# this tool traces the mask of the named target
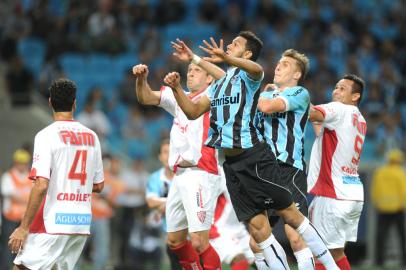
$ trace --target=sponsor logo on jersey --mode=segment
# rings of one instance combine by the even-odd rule
[[[234,104],[239,104],[240,102],[240,93],[236,93],[238,94],[235,96],[224,96],[220,98],[213,99],[211,102],[211,107],[222,106]]]
[[[91,200],[91,193],[81,194],[83,193],[58,193],[57,196],[57,200],[60,201],[71,201],[86,202]]]
[[[87,214],[67,213],[56,213],[55,220],[55,224],[64,225],[90,225],[91,223],[92,216],[91,214]]]
[[[343,182],[343,184],[349,184],[362,185],[362,182],[361,182],[359,177],[357,176],[342,176]]]

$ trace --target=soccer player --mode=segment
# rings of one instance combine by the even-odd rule
[[[346,241],[356,242],[358,224],[363,206],[364,196],[363,185],[358,174],[358,169],[362,147],[364,142],[367,127],[366,121],[357,107],[362,97],[364,86],[364,81],[355,75],[345,75],[335,86],[331,103],[311,107],[309,117],[310,121],[321,124],[321,129],[316,132],[317,137],[313,145],[310,159],[308,179],[308,191],[315,196],[309,207],[310,219],[325,241],[338,266],[343,270],[351,269],[344,251]],[[316,263],[316,269],[325,269],[322,265]]]
[[[230,265],[231,270],[246,270],[254,260],[254,255],[251,250],[249,244],[250,237],[243,223],[239,222],[232,206],[229,194],[226,187],[226,181],[223,172],[221,175],[221,187],[222,193],[219,195],[216,206],[213,225],[212,225],[209,236],[211,245],[215,248],[222,262],[222,263]]]
[[[261,93],[258,104],[259,114],[259,128],[278,160],[280,171],[281,182],[290,192],[297,207],[304,216],[308,217],[308,205],[306,196],[307,192],[307,184],[306,167],[304,159],[304,134],[307,121],[310,104],[310,97],[308,91],[302,85],[305,77],[309,69],[309,59],[304,55],[293,49],[289,49],[284,51],[281,58],[276,65],[273,84],[268,84],[264,92]],[[298,233],[288,225],[285,225],[285,231],[295,256],[297,260],[299,269],[314,269],[314,265],[313,254],[303,241]],[[251,245],[256,255],[256,263],[259,269],[270,269],[265,264],[263,256],[255,245]],[[271,226],[274,226],[278,220],[278,216],[274,213],[269,213]],[[281,248],[278,253],[287,265],[286,256]]]
[[[13,253],[18,253],[14,261],[14,269],[73,269],[85,244],[87,237],[90,233],[91,215],[91,198],[92,192],[99,192],[103,189],[104,183],[103,169],[99,139],[94,132],[73,119],[73,115],[76,105],[76,86],[72,81],[65,79],[58,79],[51,84],[49,102],[52,108],[55,122],[38,132],[35,137],[33,161],[30,177],[35,182],[30,194],[28,205],[20,226],[11,235],[9,241],[9,247]]]
[[[158,157],[163,167],[154,172],[149,176],[146,189],[146,200],[149,208],[155,209],[158,216],[158,218],[163,218],[163,229],[165,233],[167,232],[166,225],[165,214],[166,204],[167,198],[172,181],[174,177],[174,172],[170,168],[168,163],[169,151],[169,139],[163,139],[161,143]],[[171,270],[182,270],[182,268],[178,261],[176,254],[171,251],[167,244],[167,253],[170,260]]]
[[[259,87],[264,75],[262,67],[256,61],[262,47],[262,42],[253,32],[245,31],[240,33],[227,47],[227,52],[223,48],[223,40],[218,44],[211,38],[211,43],[205,42],[206,47],[200,47],[211,56],[203,59],[191,53],[182,41],[173,44],[177,54],[187,54],[194,63],[198,64],[210,61],[218,63],[224,62],[231,66],[223,77],[210,86],[206,94],[195,103],[191,102],[185,94],[180,84],[180,75],[175,72],[169,73],[163,81],[170,86],[178,103],[189,119],[194,119],[210,110],[210,126],[209,135],[206,141],[206,145],[222,149],[225,155],[225,161],[223,165],[226,177],[227,186],[235,212],[239,220],[247,223],[250,234],[263,252],[268,264],[277,269],[283,269],[287,267],[279,260],[274,248],[275,238],[272,234],[266,212],[267,209],[276,209],[278,214],[290,225],[300,233],[314,254],[330,269],[338,269],[322,240],[310,223],[308,219],[299,212],[294,203],[290,193],[282,184],[279,177],[280,172],[275,156],[262,138],[255,126],[254,119],[260,92]]]
[[[189,120],[178,105],[172,91],[169,87],[162,87],[160,91],[152,91],[147,81],[148,67],[141,64],[133,67],[133,72],[136,77],[136,94],[140,103],[147,105],[158,105],[170,113],[174,118],[170,136],[169,166],[176,173],[166,201],[166,218],[168,235],[167,242],[173,252],[178,256],[180,264],[187,270],[203,269],[221,269],[221,263],[218,255],[209,242],[209,232],[213,218],[216,202],[220,191],[219,186],[219,177],[217,151],[203,144],[208,135],[209,117],[208,112],[195,120]],[[206,89],[214,79],[200,67],[190,63],[187,74],[187,85],[190,92],[186,97],[193,104],[205,96]],[[201,258],[203,265],[199,264]],[[187,239],[189,232],[190,240]]]

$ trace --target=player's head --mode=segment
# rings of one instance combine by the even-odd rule
[[[55,113],[56,112],[71,112],[75,109],[76,103],[76,91],[77,89],[75,84],[73,81],[66,79],[56,79],[51,85],[49,89],[50,95],[49,101]]]
[[[293,49],[289,49],[284,51],[280,60],[279,60],[275,69],[274,79],[274,83],[279,87],[288,86],[301,85],[302,84],[307,73],[309,69],[309,60],[307,56]]]
[[[192,63],[188,65],[187,78],[187,85],[188,89],[192,92],[195,92],[206,88],[210,85],[213,80],[213,77],[212,77],[203,69],[199,66]]]
[[[360,103],[365,85],[364,81],[359,77],[353,74],[347,74],[337,83],[333,92],[333,101],[341,102],[345,104],[358,106],[357,105]]]
[[[161,142],[159,153],[158,157],[163,166],[168,169],[169,167],[168,163],[169,155],[169,139],[163,139]]]
[[[232,56],[242,58],[249,59],[255,61],[258,59],[260,52],[263,46],[263,42],[251,31],[241,31],[237,37],[233,39],[232,43],[228,45],[226,53]]]

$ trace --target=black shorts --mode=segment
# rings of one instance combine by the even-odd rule
[[[284,183],[280,177],[280,172],[278,164],[274,155],[266,143],[260,143],[253,147],[246,150],[241,154],[234,156],[226,156],[223,166],[226,178],[227,189],[229,191],[232,204],[237,216],[240,221],[246,221],[265,210],[272,209],[281,210],[290,206],[293,202],[290,192],[284,187]]]
[[[306,194],[307,196],[307,176],[305,172],[288,164],[281,162],[279,162],[280,173],[281,181],[286,188],[290,191],[294,202],[299,210],[304,216],[308,217],[308,204]],[[278,222],[279,218],[274,210],[269,210],[268,212],[269,220],[272,227]]]

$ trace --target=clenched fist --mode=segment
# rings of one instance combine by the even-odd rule
[[[164,83],[166,84],[174,90],[181,88],[180,81],[180,74],[177,72],[171,72],[167,74],[164,79]]]
[[[139,77],[146,78],[149,72],[148,67],[148,66],[143,64],[139,64],[135,66],[134,66],[132,70],[134,75],[137,77]]]

